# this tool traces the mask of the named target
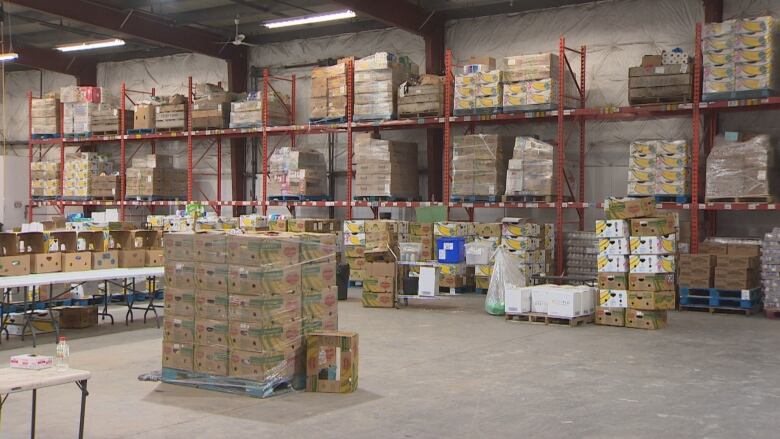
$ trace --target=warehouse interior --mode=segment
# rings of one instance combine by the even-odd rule
[[[776,349],[780,311],[780,187],[779,154],[780,69],[771,56],[780,26],[754,31],[780,13],[780,0],[90,0],[3,0],[0,18],[2,168],[0,224],[0,437],[73,437],[81,420],[84,438],[224,437],[250,433],[288,437],[488,437],[528,433],[538,437],[775,437],[780,357]],[[286,277],[291,266],[299,269],[295,302],[301,327],[284,352],[295,350],[296,372],[279,388],[277,367],[260,366],[267,379],[261,387],[228,378],[229,372],[198,374],[199,292],[222,290],[227,315],[235,297],[258,297],[290,279],[249,286],[247,272],[277,269]],[[143,241],[139,275],[104,279],[93,258],[91,275],[62,283],[26,280],[1,259],[23,255],[31,232],[58,239],[64,266],[71,246],[100,230],[107,251]],[[536,54],[549,55],[547,106],[508,112],[509,80],[503,81],[504,110],[458,112],[463,77],[492,72]],[[361,118],[358,107],[378,105],[354,91],[375,63],[405,72],[403,90],[425,85],[410,78],[437,75],[439,111],[402,116],[398,81],[391,80],[391,116]],[[681,191],[639,193],[635,160],[647,148],[686,148]],[[73,380],[33,392],[32,425],[29,387],[14,388],[6,366],[29,354],[49,357],[52,372],[64,354],[68,370],[89,371],[89,389]],[[506,197],[519,145],[550,150],[543,196]],[[111,172],[110,196],[66,192],[68,162],[94,154]],[[491,160],[506,153],[499,189],[461,191],[457,180],[468,173],[475,182],[485,170],[455,164],[465,148],[479,149],[484,141]],[[671,64],[685,81],[681,99],[634,100],[634,68],[658,76]],[[311,374],[313,337],[337,337],[340,356],[352,355],[351,379]],[[290,161],[304,151],[324,167],[314,196],[288,193],[272,175],[292,172]],[[552,284],[582,291],[583,312],[564,318],[538,315],[534,293]],[[112,105],[114,130],[67,128],[69,106]],[[338,282],[338,302],[327,304],[334,325],[307,329],[309,290],[335,291]],[[77,305],[77,292],[96,321],[72,330],[51,315],[54,298],[73,297],[56,305]],[[166,160],[160,181],[176,194],[134,193],[134,176]],[[339,69],[344,83],[335,118],[314,116],[325,95],[331,112],[333,87],[318,82],[327,70]],[[193,124],[199,103],[229,94],[219,126]],[[233,322],[223,315],[224,345],[222,362],[232,371],[233,349],[267,353],[235,342]],[[36,131],[35,104],[56,98],[54,132]],[[26,319],[10,334],[13,318],[47,309],[53,328],[30,329]],[[365,265],[392,264],[391,290],[381,290]],[[389,169],[400,194],[364,192]],[[251,103],[260,120],[237,124],[230,105]],[[161,128],[161,106],[183,107],[173,128]],[[739,67],[749,64],[750,80],[768,83],[740,93]],[[753,51],[763,59],[713,64],[713,58]],[[729,192],[737,176],[762,188],[746,194]],[[423,298],[423,269],[432,269],[435,294]],[[289,25],[285,22],[346,11],[345,17]],[[634,290],[634,275],[671,284]],[[149,106],[158,128],[138,124],[141,106]],[[510,313],[510,289],[526,307],[524,313]],[[267,248],[250,251],[258,235],[283,248]],[[107,46],[70,52],[61,48],[96,42]],[[182,288],[182,267],[192,265],[192,284]],[[54,182],[37,194],[36,172]],[[659,268],[635,271],[634,256]],[[191,326],[188,340],[180,329],[186,312]],[[707,286],[694,285],[703,262]],[[189,370],[178,356],[189,342]],[[185,311],[177,304],[188,292],[193,305]],[[237,321],[266,325],[266,315]],[[407,242],[418,243],[410,259],[404,256]],[[604,323],[622,308],[621,324]],[[509,256],[524,258],[522,274]],[[370,234],[381,237],[382,249],[372,246]],[[61,352],[61,335],[67,336],[68,355]],[[85,97],[86,90],[102,92],[103,98]],[[645,321],[629,326],[628,313]],[[452,261],[452,242],[463,251]],[[182,244],[199,256],[176,252]],[[618,234],[599,231],[617,224]]]

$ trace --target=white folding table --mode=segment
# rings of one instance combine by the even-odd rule
[[[104,317],[109,317],[113,325],[113,316],[108,313],[109,294],[108,289],[108,283],[116,284],[123,287],[126,293],[130,291],[136,294],[135,283],[135,277],[145,277],[151,282],[149,304],[143,308],[133,307],[134,301],[128,299],[127,304],[126,324],[133,319],[133,309],[144,310],[144,321],[145,323],[148,312],[152,311],[159,328],[159,321],[154,300],[156,289],[156,277],[164,275],[164,267],[142,267],[138,268],[123,268],[67,272],[45,273],[16,276],[0,277],[0,289],[7,300],[3,300],[3,308],[0,314],[0,337],[4,329],[7,335],[6,322],[6,307],[10,307],[10,290],[14,288],[25,288],[23,307],[25,312],[30,304],[34,311],[36,303],[46,303],[49,311],[49,319],[41,319],[51,321],[55,329],[55,334],[59,338],[59,326],[51,314],[51,303],[58,298],[51,295],[47,301],[38,301],[35,292],[40,286],[50,285],[50,291],[54,285],[64,284],[69,285],[76,284],[80,285],[86,282],[99,281],[104,282],[104,302],[103,311],[99,314]],[[33,339],[33,346],[36,345],[36,331],[31,322],[36,318],[31,315],[26,317],[22,333],[22,338],[27,327],[30,326]],[[27,301],[28,295],[25,289],[32,288],[33,292],[31,301]],[[133,279],[132,286],[128,286],[127,279]],[[122,284],[115,283],[119,278],[124,280]],[[64,294],[74,288],[69,288]]]
[[[59,370],[55,368],[50,368],[38,370],[5,368],[0,370],[0,420],[1,418],[3,405],[10,394],[28,391],[32,391],[32,405],[30,437],[35,438],[37,396],[37,389],[73,383],[78,386],[81,391],[81,406],[78,438],[82,439],[84,430],[86,397],[88,396],[87,383],[91,376],[91,372],[74,369]],[[0,424],[0,432],[2,427]]]

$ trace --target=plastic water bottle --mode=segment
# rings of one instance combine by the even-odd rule
[[[67,370],[69,367],[68,363],[69,359],[69,347],[65,338],[67,337],[61,336],[57,345],[56,352],[56,363],[55,365],[57,370]]]

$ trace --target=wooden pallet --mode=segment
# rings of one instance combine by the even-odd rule
[[[542,202],[547,202],[549,203],[557,201],[557,196],[553,195],[536,195],[514,194],[507,194],[503,196],[503,202],[521,202],[525,203]],[[571,197],[564,197],[564,202],[572,201]]]
[[[757,313],[761,310],[760,304],[750,308],[724,307],[713,307],[706,305],[680,305],[679,309],[682,311],[706,311],[712,314],[716,313],[731,314],[742,314],[746,316],[750,316]]]
[[[709,197],[705,199],[706,203],[718,202],[733,203],[739,202],[752,203],[775,203],[775,197],[770,195],[764,196],[757,196],[735,197]]]
[[[638,97],[630,99],[629,104],[632,106],[649,106],[653,105],[674,104],[687,104],[692,102],[692,97],[688,95],[679,95],[681,96],[667,97]]]
[[[585,316],[575,317],[571,318],[553,317],[543,313],[535,313],[514,314],[506,314],[506,321],[514,321],[548,325],[553,324],[574,327],[579,326],[583,326],[588,323],[594,323],[595,317],[593,314]]]
[[[407,113],[399,114],[399,118],[410,119],[415,118],[442,117],[444,115],[437,111],[426,111],[428,112],[412,113]]]
[[[764,310],[764,311],[766,318],[774,320],[779,319],[780,319],[780,308],[769,308]]]

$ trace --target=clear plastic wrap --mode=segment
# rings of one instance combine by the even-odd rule
[[[303,389],[305,372],[304,336],[317,330],[337,330],[336,233],[288,233],[278,232],[244,233],[233,231],[229,233],[165,234],[166,264],[165,321],[162,381],[260,397],[269,396],[284,388]]]
[[[319,151],[309,150],[294,150],[288,147],[282,147],[275,151],[269,160],[268,196],[321,196],[327,194],[327,171],[324,157]]]
[[[511,146],[511,138],[489,134],[475,134],[477,135],[456,136],[453,140],[453,149],[451,194],[455,196],[496,196],[504,194],[509,150]]]
[[[688,170],[689,142],[686,140],[647,139],[631,142],[629,150],[628,186],[627,194],[631,196],[674,195],[686,195],[690,193]]]
[[[499,247],[496,253],[495,260],[485,301],[485,311],[492,315],[505,315],[505,289],[508,287],[522,287],[528,285],[528,277],[521,267],[512,256],[512,252],[508,248]]]
[[[355,153],[354,157],[355,169],[355,182],[353,186],[353,195],[358,196],[374,196],[416,199],[419,193],[419,180],[417,176],[417,143],[392,141],[372,138],[370,133],[355,134]]]
[[[740,142],[731,142],[720,136],[716,140],[715,145],[707,159],[706,180],[706,195],[707,199],[746,197],[767,197],[777,193],[778,176],[776,171],[775,158],[775,146],[769,136],[761,134]]]

